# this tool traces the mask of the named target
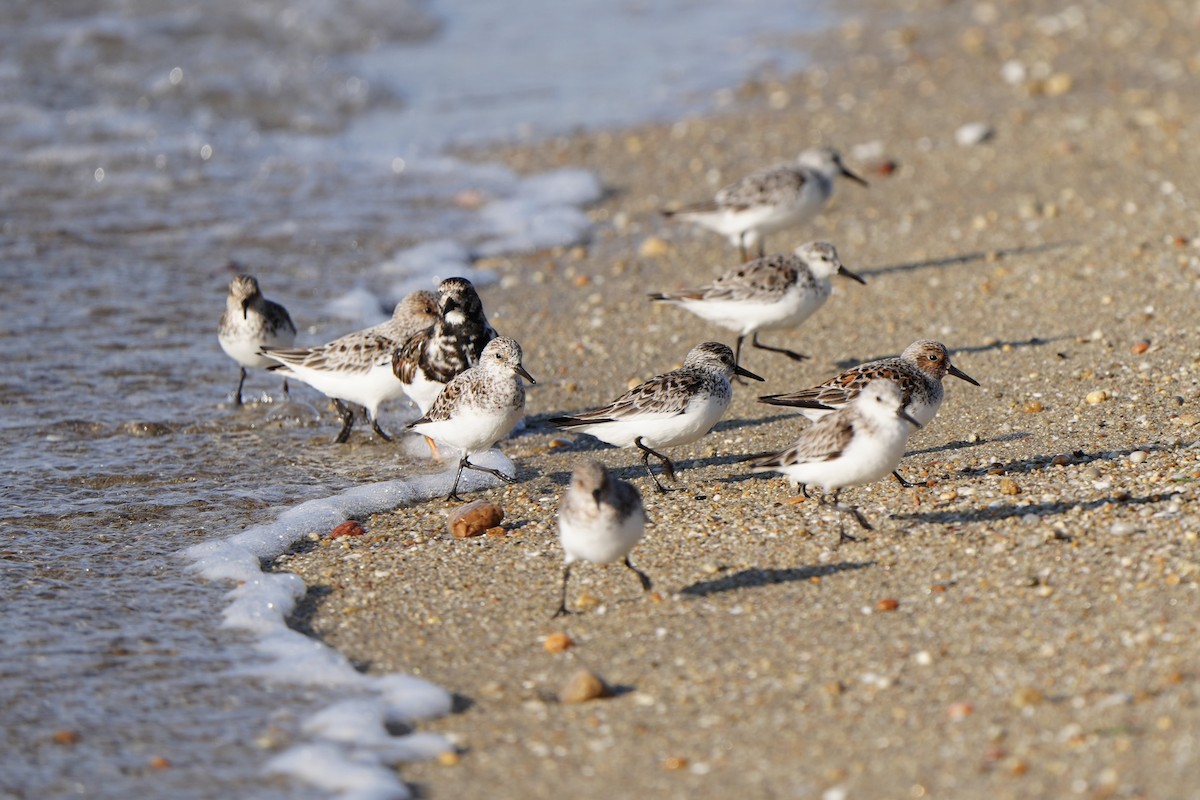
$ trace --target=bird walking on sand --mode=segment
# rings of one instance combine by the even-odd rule
[[[709,229],[728,238],[738,248],[743,261],[748,260],[750,248],[757,247],[758,257],[765,255],[765,235],[806,222],[818,214],[832,196],[835,177],[845,177],[865,187],[867,182],[844,166],[838,151],[828,147],[805,150],[799,155],[796,162],[765,169],[751,174],[719,190],[713,200],[662,212],[669,217],[676,217]]]
[[[667,448],[694,442],[708,433],[724,414],[732,399],[731,377],[738,375],[761,381],[761,377],[735,365],[733,352],[728,346],[715,342],[706,342],[691,348],[681,368],[655,377],[630,390],[606,405],[572,416],[552,418],[548,421],[557,427],[583,432],[609,444],[620,447],[635,447],[642,451],[642,463],[658,491],[667,492],[649,468],[649,455],[659,458],[667,478],[675,480],[674,462],[655,448]]]
[[[629,553],[643,537],[646,518],[641,495],[633,485],[612,477],[601,462],[587,461],[576,466],[571,477],[571,483],[561,499],[558,515],[558,533],[565,556],[560,603],[554,617],[568,614],[567,591],[572,564],[577,560],[603,565],[620,561],[637,576],[644,592],[653,588],[650,578],[630,562]]]
[[[947,348],[940,342],[923,339],[911,343],[900,356],[868,362],[849,369],[817,386],[791,393],[762,396],[758,400],[767,404],[794,407],[807,418],[816,420],[852,402],[872,382],[881,378],[893,381],[901,388],[906,411],[922,426],[927,425],[936,415],[944,398],[943,378],[947,373],[978,387],[979,382],[952,364]],[[896,471],[893,476],[905,487],[913,486]]]
[[[783,354],[794,360],[801,360],[807,356],[784,348],[767,346],[758,341],[759,331],[795,329],[822,307],[832,292],[831,277],[837,274],[865,285],[864,279],[844,267],[834,246],[827,242],[809,242],[796,248],[792,254],[774,254],[731,268],[710,284],[691,289],[649,294],[650,300],[677,305],[694,314],[738,333],[735,349],[735,363],[740,365],[740,355],[744,339],[749,335],[755,348]]]
[[[479,356],[479,363],[451,379],[422,418],[410,423],[407,427],[438,442],[461,450],[461,455],[448,500],[460,500],[457,490],[464,468],[490,473],[508,483],[515,483],[516,479],[497,470],[471,463],[470,456],[487,451],[508,434],[521,419],[524,413],[525,393],[522,378],[534,384],[534,380],[522,365],[522,351],[518,342],[508,337],[499,337],[490,341]]]
[[[242,392],[248,367],[265,369],[275,365],[274,361],[264,356],[261,351],[263,347],[288,347],[293,344],[297,331],[287,311],[283,306],[264,297],[255,276],[241,273],[231,280],[226,302],[226,308],[221,317],[218,328],[218,338],[223,351],[240,365],[239,383],[234,395],[234,402],[238,407],[243,404]],[[286,376],[283,381],[283,397],[289,396]]]
[[[386,442],[392,439],[379,425],[377,415],[381,403],[404,396],[403,387],[391,370],[392,352],[411,335],[434,324],[437,319],[435,297],[429,291],[417,291],[403,298],[396,306],[390,319],[375,326],[348,334],[326,344],[314,347],[287,349],[272,347],[263,348],[263,354],[272,360],[272,369],[306,383],[332,399],[342,422],[342,427],[335,439],[335,444],[348,441],[354,422],[355,412],[346,403],[353,403],[363,407],[376,434]]]
[[[442,280],[438,292],[438,317],[433,325],[411,336],[396,348],[391,361],[393,373],[403,386],[403,390],[425,415],[443,389],[453,377],[478,364],[484,347],[498,335],[488,322],[479,295],[470,281],[459,276]]]
[[[849,403],[821,418],[802,432],[794,444],[781,452],[748,459],[753,472],[775,471],[784,474],[792,484],[815,485],[833,493],[831,503],[836,510],[851,514],[863,529],[872,530],[871,526],[857,508],[841,505],[838,501],[842,488],[870,483],[894,471],[903,455],[910,432],[921,425],[906,409],[901,388],[894,380],[882,378],[870,382]],[[856,538],[845,533],[844,524],[839,529],[839,543]],[[823,494],[818,501],[825,506],[826,500]]]

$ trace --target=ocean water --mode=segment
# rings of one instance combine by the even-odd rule
[[[467,164],[445,155],[447,145],[676,117],[708,107],[717,91],[758,73],[794,71],[805,63],[787,37],[827,23],[818,0],[616,2],[349,0],[65,0],[12,0],[0,6],[0,336],[3,347],[0,430],[0,798],[405,797],[393,764],[439,752],[447,743],[420,732],[420,719],[449,709],[442,689],[406,676],[364,676],[335,652],[286,628],[286,614],[305,588],[292,576],[262,574],[259,565],[311,530],[327,529],[346,516],[420,500],[441,486],[410,447],[383,445],[358,432],[348,448],[329,444],[337,424],[319,396],[299,385],[285,404],[273,377],[251,372],[242,409],[230,404],[238,369],[218,348],[215,330],[229,279],[239,268],[257,275],[267,296],[288,306],[304,343],[318,343],[380,320],[402,294],[456,273],[478,282],[485,301],[492,274],[473,265],[474,256],[562,245],[588,236],[585,207],[603,190],[595,176],[573,168],[521,179],[501,164]],[[409,412],[399,403],[381,416],[384,427],[398,429]],[[394,724],[412,725],[413,734],[393,737]]]

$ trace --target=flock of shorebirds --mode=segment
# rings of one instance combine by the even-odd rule
[[[240,274],[232,280],[218,332],[221,346],[242,368],[234,400],[240,406],[247,367],[280,373],[286,396],[289,378],[305,382],[332,400],[343,422],[335,442],[347,441],[360,406],[378,437],[392,439],[378,424],[378,408],[386,401],[407,396],[422,414],[406,428],[427,438],[435,454],[439,443],[461,452],[448,499],[457,499],[463,469],[484,471],[512,484],[515,477],[470,461],[506,437],[524,416],[524,380],[532,384],[517,340],[499,335],[488,322],[478,293],[466,278],[442,280],[437,292],[416,291],[398,303],[390,320],[316,347],[294,348],[296,329],[284,306],[265,299],[255,278]],[[791,253],[765,255],[765,235],[809,221],[826,205],[838,176],[866,185],[831,148],[804,151],[795,163],[756,172],[720,190],[711,201],[663,213],[714,230],[739,248],[743,261],[703,287],[649,295],[651,301],[674,304],[738,334],[735,349],[714,341],[693,346],[679,368],[654,377],[600,407],[549,421],[558,428],[584,433],[617,447],[636,449],[656,491],[668,491],[650,467],[654,455],[666,479],[675,480],[675,464],[662,450],[698,441],[719,422],[732,400],[732,381],[764,380],[740,365],[743,342],[799,360],[803,355],[759,342],[759,332],[796,329],[830,297],[834,275],[866,283],[843,266],[833,244],[808,242]],[[839,503],[840,490],[892,476],[909,486],[897,470],[910,433],[933,420],[944,398],[942,379],[948,374],[977,385],[976,381],[953,365],[944,344],[918,339],[897,357],[861,364],[809,389],[759,397],[764,403],[795,408],[812,422],[785,451],[745,459],[753,472],[780,472],[807,495],[809,486],[820,487],[818,501],[854,518],[864,530],[872,527],[858,509]],[[630,563],[629,553],[643,535],[646,518],[640,492],[594,460],[577,465],[559,507],[558,527],[565,558],[559,614],[565,614],[569,575],[573,562],[624,563],[649,590],[650,579]],[[838,543],[850,538],[841,524]]]

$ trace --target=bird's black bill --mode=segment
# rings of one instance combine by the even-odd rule
[[[735,366],[734,370],[734,374],[740,376],[756,380],[761,382],[766,380],[764,378],[739,366]]]
[[[793,399],[789,398],[785,395],[770,395],[768,396],[760,396],[757,400],[761,403],[782,406],[786,406],[831,411],[838,410],[833,406],[827,405],[815,400],[799,399]]]
[[[979,382],[974,379],[956,367],[952,365],[947,370],[949,374],[976,386],[980,386]]]
[[[901,418],[912,424],[916,428],[922,428],[921,424],[905,410],[902,406],[897,412],[897,415]]]
[[[525,370],[523,366],[518,365],[516,368],[517,375],[518,374],[525,379],[531,384],[536,385],[536,382],[529,373]]]
[[[849,170],[842,165],[839,173],[843,176],[855,182],[864,187],[868,187],[869,183],[864,179]]]
[[[244,319],[248,319],[248,307],[251,302],[251,298],[247,298],[242,301],[243,317]]]
[[[848,270],[843,266],[838,269],[838,275],[845,277],[858,282],[863,285],[866,285],[866,280],[857,274]]]

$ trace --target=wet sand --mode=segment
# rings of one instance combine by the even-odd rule
[[[312,587],[295,622],[373,671],[416,673],[456,693],[458,712],[418,726],[454,736],[457,757],[401,767],[403,777],[430,798],[792,797],[1189,798],[1200,785],[1200,575],[1197,514],[1200,233],[1195,119],[1200,119],[1195,9],[1168,2],[1037,3],[939,3],[878,4],[815,44],[821,66],[795,78],[740,87],[726,113],[667,125],[567,137],[488,151],[525,172],[572,165],[596,171],[611,193],[591,210],[596,232],[588,246],[490,262],[502,281],[482,293],[494,325],[520,341],[537,386],[529,390],[527,430],[500,446],[519,466],[520,484],[470,493],[504,506],[506,535],[455,540],[445,530],[453,504],[437,501],[364,520],[367,536],[318,541],[278,560]],[[662,206],[704,198],[735,177],[827,142],[872,186],[840,183],[828,211],[804,229],[770,237],[771,250],[826,238],[869,285],[840,281],[830,302],[798,331],[762,337],[812,356],[801,363],[751,348],[743,362],[769,382],[737,389],[728,417],[703,441],[675,450],[682,490],[655,494],[634,453],[550,429],[548,417],[602,404],[636,381],[676,366],[693,343],[734,336],[676,308],[651,306],[644,294],[704,282],[737,261],[736,251],[716,235],[660,218]],[[876,526],[859,541],[838,546],[838,520],[811,501],[797,502],[782,478],[747,474],[738,457],[786,447],[805,422],[755,397],[810,386],[855,363],[897,353],[918,337],[943,340],[980,389],[947,377],[947,399],[935,421],[912,436],[902,470],[927,485],[906,490],[890,480],[844,493]],[[552,621],[562,568],[554,512],[573,464],[597,457],[642,489],[653,525],[632,557],[656,582],[650,599],[624,568],[577,567],[569,600],[590,610]],[[577,705],[559,704],[556,693],[582,665],[606,679],[616,696]],[[993,132],[979,145],[956,143],[959,127],[978,121]],[[383,450],[363,448],[379,479],[394,478]],[[574,646],[551,654],[542,641],[563,632]]]

